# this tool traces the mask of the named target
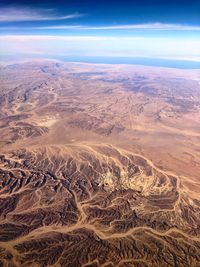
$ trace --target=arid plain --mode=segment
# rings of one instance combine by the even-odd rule
[[[67,63],[52,61],[34,61],[34,62],[5,65],[0,67],[0,266],[58,266],[144,267],[148,266],[157,267],[200,267],[200,70],[184,70],[128,65],[115,65]]]

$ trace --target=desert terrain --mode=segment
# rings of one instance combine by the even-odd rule
[[[15,267],[21,266],[92,267],[148,267],[200,267],[200,261],[200,70],[183,70],[155,67],[74,63],[40,61],[0,65],[0,266]]]

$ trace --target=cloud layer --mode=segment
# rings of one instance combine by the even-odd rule
[[[29,29],[36,30],[76,30],[85,31],[89,30],[96,31],[105,31],[126,30],[138,30],[159,31],[200,31],[200,26],[183,25],[179,24],[173,24],[153,23],[148,23],[144,24],[140,24],[118,25],[113,25],[99,26],[77,25],[69,25],[71,24],[63,25],[40,26],[35,26],[25,27],[21,26],[1,27],[0,28],[6,30],[15,30],[20,29],[25,30]],[[79,17],[81,16],[81,14],[75,13],[73,14],[61,17],[49,17],[48,19],[55,20],[61,20]],[[43,17],[43,20],[47,20],[47,18]],[[0,19],[1,21],[1,17],[0,15]],[[38,19],[39,21],[39,16]]]
[[[189,31],[191,30],[200,31],[200,26],[195,26],[176,24],[166,24],[157,22],[155,23],[136,24],[120,25],[114,25],[108,26],[110,25],[104,26],[77,26],[78,29],[89,30],[132,30],[136,29],[147,30],[166,30],[170,31],[174,30],[179,31],[185,31],[183,30]],[[61,26],[56,26],[46,27],[46,29],[62,29],[69,28],[69,25],[59,25]]]

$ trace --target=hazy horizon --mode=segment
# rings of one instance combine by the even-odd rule
[[[200,3],[194,0],[189,3],[186,1],[165,1],[160,2],[156,0],[148,1],[132,1],[118,2],[113,6],[112,1],[108,3],[105,1],[96,1],[95,5],[89,0],[84,2],[78,1],[69,2],[61,1],[57,3],[50,1],[28,1],[17,0],[15,1],[0,1],[0,44],[1,56],[13,58],[20,57],[25,59],[28,55],[33,57],[48,57],[50,58],[54,55],[66,57],[77,57],[81,58],[88,57],[112,57],[151,58],[157,60],[162,60],[167,59],[200,62],[200,23],[198,18],[200,7]]]

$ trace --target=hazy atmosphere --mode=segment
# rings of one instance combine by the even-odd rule
[[[62,56],[66,58],[69,57],[137,57],[195,61],[200,61],[200,27],[199,18],[200,2],[193,0],[192,2],[184,1],[162,1],[146,1],[126,1],[126,3],[116,2],[96,1],[95,4],[91,1],[62,1],[57,4],[55,2],[47,1],[40,2],[12,1],[1,1],[0,8],[0,41],[1,57],[4,59],[13,57],[17,58],[24,57],[46,56],[52,58]]]

